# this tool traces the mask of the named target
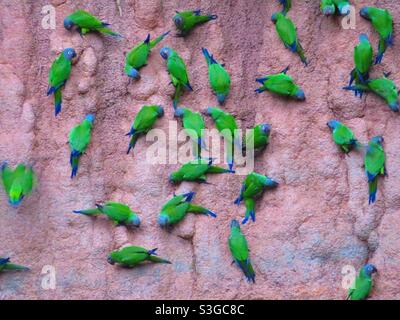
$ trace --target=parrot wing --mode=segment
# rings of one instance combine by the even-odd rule
[[[91,128],[83,123],[72,129],[69,135],[69,142],[71,149],[79,152],[82,153],[84,152],[86,148],[90,141],[91,137],[90,132],[91,134]]]
[[[280,74],[274,77],[270,77],[265,83],[266,88],[271,91],[282,95],[293,95],[296,91],[296,86],[293,81],[293,79],[289,76]]]
[[[281,39],[285,45],[285,46],[289,48],[294,52],[296,52],[297,39],[297,35],[296,28],[291,19],[284,17],[283,17],[277,21],[276,26],[277,31]]]
[[[88,12],[87,12],[83,10],[77,10],[69,16],[69,19],[75,24],[82,28],[93,29],[97,29],[95,28],[106,26],[107,24],[103,22]]]
[[[188,132],[191,137],[192,138],[197,138],[195,139],[202,137],[203,133],[202,130],[206,129],[205,128],[205,123],[203,118],[200,113],[196,112],[193,112],[189,111],[189,113],[183,117],[183,125],[185,129],[191,129],[195,131],[197,136],[196,137],[192,137],[192,135],[190,135],[190,132]]]
[[[344,125],[341,125],[333,131],[333,138],[336,144],[341,145],[351,144],[352,141],[354,141],[354,137],[353,133],[348,127]]]
[[[187,73],[186,66],[183,60],[176,54],[172,54],[169,58],[167,64],[167,68],[169,73],[180,82],[185,85],[188,85],[189,81]]]
[[[149,43],[145,43],[143,42],[136,46],[127,54],[126,59],[126,63],[134,68],[139,68],[147,64],[150,48]]]
[[[113,202],[107,202],[103,207],[101,210],[105,214],[111,219],[114,221],[121,222],[127,219],[129,215],[132,212],[130,208],[126,205],[121,203]]]
[[[348,295],[347,299],[354,300],[362,300],[366,298],[369,294],[372,286],[372,280],[364,277],[357,276],[355,283],[354,288],[350,288],[348,292]]]
[[[385,164],[385,154],[382,147],[378,145],[377,146],[373,145],[370,144],[367,149],[367,151],[365,155],[365,168],[368,175],[372,177],[374,177],[379,174],[383,172]],[[369,177],[369,181],[373,180]]]
[[[133,128],[134,128],[136,132],[146,132],[150,130],[157,119],[158,115],[154,108],[153,108],[149,106],[144,106],[139,112],[136,116],[133,124]]]
[[[64,85],[65,83],[68,79],[70,75],[71,71],[71,62],[64,57],[63,52],[52,64],[50,69],[49,76],[49,83],[52,88],[54,88],[54,91]]]
[[[12,184],[14,180],[14,173],[9,166],[5,163],[2,166],[2,179],[5,190],[7,194],[9,194]]]
[[[212,88],[216,93],[221,94],[225,94],[229,93],[231,81],[230,83],[230,77],[227,71],[219,64],[211,64],[209,67],[209,76],[210,84]]]
[[[373,62],[373,49],[370,43],[366,41],[364,41],[357,46],[355,47],[354,58],[356,69],[363,74],[369,71],[370,68]]]

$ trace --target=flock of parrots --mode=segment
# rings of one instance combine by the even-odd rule
[[[205,122],[201,113],[195,112],[188,108],[178,107],[179,100],[184,91],[192,91],[185,63],[178,53],[169,47],[163,47],[160,51],[161,57],[166,60],[167,69],[174,87],[173,102],[176,117],[182,118],[183,127],[193,141],[195,158],[170,175],[169,180],[173,184],[185,181],[206,182],[206,174],[234,173],[233,149],[261,151],[268,145],[271,128],[267,123],[256,125],[241,141],[235,137],[234,132],[238,127],[234,116],[217,107],[209,107],[202,113],[211,116],[218,130],[231,147],[227,153],[228,169],[213,165],[213,159],[201,159],[201,150],[206,148],[203,133]],[[366,92],[372,92],[385,99],[391,110],[399,112],[398,90],[387,74],[381,78],[369,78],[369,72],[374,62],[373,48],[366,34],[361,34],[360,42],[354,49],[354,68],[350,74],[350,83],[343,89],[355,91],[356,98]],[[331,130],[334,142],[347,154],[355,148],[365,148],[365,167],[369,188],[369,204],[375,202],[376,198],[378,175],[386,175],[384,150],[382,145],[383,137],[379,136],[373,137],[366,146],[357,140],[350,128],[336,120],[330,120],[327,124]],[[14,170],[5,163],[1,167],[2,181],[11,205],[17,206],[33,189],[37,180],[32,168],[21,163]],[[187,213],[196,213],[216,217],[216,214],[204,207],[192,203],[195,193],[189,192],[184,194],[174,196],[164,204],[158,218],[158,223],[161,227],[169,228],[184,219]],[[72,61],[77,55],[73,48],[65,48],[52,64],[49,73],[49,87],[47,95],[54,94],[55,116],[61,112],[62,91],[71,73]],[[233,203],[238,204],[244,202],[246,209],[243,225],[250,219],[255,221],[255,200],[267,189],[276,187],[278,183],[269,177],[252,171],[245,177],[238,197]],[[360,15],[371,22],[380,37],[375,64],[381,63],[386,49],[393,45],[393,21],[389,10],[373,7],[365,7],[360,10]],[[295,25],[288,16],[291,6],[291,0],[278,0],[283,6],[283,11],[272,14],[272,20],[275,24],[277,33],[287,49],[298,54],[304,64],[308,64],[304,49],[300,43]],[[71,130],[69,135],[71,174],[71,178],[77,175],[79,160],[84,153],[90,141],[95,116],[88,114],[82,122]],[[299,100],[305,100],[304,92],[287,73],[288,67],[281,72],[256,79],[261,85],[255,92],[269,91],[282,96]],[[232,220],[228,243],[235,263],[243,272],[249,281],[255,282],[255,273],[249,258],[248,244],[237,220]],[[140,227],[140,218],[127,205],[116,202],[106,202],[89,209],[73,211],[78,214],[91,215],[104,214],[117,225]],[[90,32],[96,32],[118,38],[123,37],[110,29],[109,25],[84,10],[78,10],[64,18],[64,27],[69,30],[77,29],[82,36]],[[126,54],[124,73],[131,79],[140,80],[140,69],[146,65],[152,49],[166,37],[169,31],[151,41],[149,36]],[[133,267],[142,262],[169,263],[169,261],[158,257],[155,249],[150,250],[135,246],[127,246],[110,253],[107,260],[111,264],[115,263],[128,267]],[[208,66],[209,82],[220,106],[224,104],[230,90],[230,77],[223,64],[218,63],[206,48],[201,49]],[[130,130],[127,134],[130,138],[127,154],[133,149],[139,136],[147,133],[151,129],[158,118],[163,116],[164,108],[158,105],[143,106],[136,116]],[[201,10],[179,12],[173,17],[173,21],[181,37],[187,36],[196,26],[218,18],[216,15],[202,14]],[[372,274],[378,270],[371,264],[365,264],[360,271],[348,293],[348,299],[357,300],[367,298],[372,287]],[[350,11],[350,1],[338,0],[321,0],[321,12],[326,15],[347,15]],[[11,263],[9,258],[0,258],[0,270],[29,270],[29,268]]]

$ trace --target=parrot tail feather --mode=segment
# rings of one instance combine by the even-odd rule
[[[156,250],[157,252],[158,248],[156,248],[149,250],[147,253],[150,255],[157,255]]]
[[[247,223],[249,219],[249,215],[246,214],[245,218],[242,220],[242,223],[243,225]]]
[[[384,55],[384,52],[382,52],[378,54],[375,60],[375,63],[374,64],[376,65],[381,63],[383,59]]]
[[[225,103],[226,95],[227,94],[217,94],[217,100],[219,104],[219,105],[223,105]]]
[[[71,175],[71,179],[76,176],[78,170],[79,160],[80,157],[82,153],[76,150],[74,150],[71,152],[70,159],[70,163],[72,168]]]
[[[145,44],[148,44],[150,41],[150,35],[149,33],[144,41]]]
[[[124,36],[122,36],[122,35],[111,30],[110,28],[104,26],[96,29],[98,30],[97,31],[101,33],[109,35],[113,37],[120,38],[124,38]]]
[[[207,210],[206,214],[213,218],[216,218],[217,216],[217,214],[209,210]]]
[[[54,92],[55,110],[55,116],[56,116],[61,112],[62,102],[62,95],[61,88],[59,88]]]
[[[245,275],[248,281],[249,282],[251,282],[255,283],[255,273],[249,260],[248,258],[247,260],[243,261],[237,261],[237,263],[238,265]]]
[[[376,177],[371,181],[369,183],[369,204],[371,204],[375,202],[376,200],[377,187],[377,183],[378,177]]]
[[[268,80],[269,77],[263,77],[261,78],[256,78],[256,82],[260,82],[258,83],[262,84],[267,80]]]
[[[186,202],[191,202],[193,199],[196,193],[194,192],[190,192],[182,195],[186,198],[185,201]]]
[[[217,62],[209,52],[206,48],[202,48],[202,52],[205,57],[208,64],[217,64]]]
[[[239,205],[240,205],[240,204],[243,199],[244,198],[240,195],[234,202],[234,204]]]
[[[263,88],[259,88],[255,90],[255,92],[260,93],[264,92],[265,91],[267,90]]]
[[[189,82],[183,86],[185,86],[185,89],[186,87],[189,91],[193,91],[193,89],[190,84]]]

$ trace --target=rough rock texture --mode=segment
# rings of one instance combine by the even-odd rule
[[[353,65],[352,52],[361,31],[369,33],[376,48],[377,38],[369,23],[357,17],[355,30],[343,30],[340,18],[327,18],[320,15],[318,1],[295,1],[290,15],[298,26],[299,34],[310,60],[310,67],[304,68],[299,59],[284,48],[276,34],[269,16],[280,8],[276,1],[255,0],[243,1],[121,0],[122,18],[113,0],[87,1],[1,0],[0,8],[0,158],[14,165],[21,161],[33,164],[39,178],[39,187],[16,209],[9,206],[2,190],[0,197],[0,255],[10,255],[15,261],[33,267],[29,273],[4,273],[0,275],[0,299],[135,299],[139,298],[198,299],[344,299],[341,270],[344,265],[362,266],[368,260],[379,268],[372,299],[400,298],[400,209],[400,142],[398,135],[400,120],[381,100],[370,94],[361,100],[341,90]],[[210,176],[211,185],[184,184],[176,188],[167,183],[168,174],[178,165],[151,165],[146,162],[146,148],[152,143],[140,138],[132,157],[125,154],[128,142],[125,136],[133,117],[143,104],[157,103],[165,106],[166,115],[155,126],[167,131],[169,122],[173,118],[170,95],[172,91],[158,47],[153,51],[149,65],[141,70],[142,80],[131,85],[123,74],[124,53],[148,34],[156,35],[173,28],[171,18],[176,10],[199,7],[219,15],[219,19],[197,29],[186,39],[169,37],[164,42],[177,50],[187,62],[194,92],[183,95],[182,105],[201,110],[216,103],[207,82],[207,70],[200,48],[205,45],[220,60],[224,62],[232,77],[232,91],[224,108],[240,120],[242,128],[251,127],[255,122],[266,121],[273,125],[271,143],[265,152],[256,159],[256,171],[269,174],[280,182],[279,188],[264,195],[257,205],[257,221],[243,227],[251,249],[251,256],[257,275],[255,284],[248,284],[241,273],[231,262],[227,241],[230,219],[243,217],[245,207],[232,204],[240,188],[242,177],[233,175]],[[389,177],[380,180],[377,204],[369,206],[361,152],[345,157],[333,144],[326,122],[334,117],[346,122],[362,142],[377,134],[384,135]],[[174,193],[193,189],[197,192],[196,201],[219,213],[217,220],[191,215],[170,233],[161,230],[155,223],[161,205]],[[52,98],[45,96],[48,70],[52,60],[66,46],[73,46],[80,55],[64,92],[63,111],[54,119]],[[143,223],[140,229],[115,228],[107,219],[72,215],[72,209],[84,208],[105,200],[124,201],[140,212]],[[289,101],[267,94],[255,95],[255,77],[281,70],[290,64],[291,74],[304,89],[308,100],[303,103]],[[172,260],[173,265],[151,265],[129,270],[108,265],[105,258],[110,251],[128,243],[159,248],[159,254]],[[85,8],[111,23],[113,28],[127,36],[125,41],[92,34],[83,38],[62,28],[63,17],[78,8]],[[96,114],[92,143],[84,156],[76,179],[70,180],[68,131],[89,112]],[[374,68],[373,74],[390,71],[395,82],[400,85],[399,40],[393,48],[388,50],[382,65]],[[45,30],[41,27],[42,7],[50,3],[56,6],[56,30]],[[377,5],[389,8],[394,15],[395,29],[399,30],[400,6],[391,0],[379,1],[357,1],[357,9],[364,5]],[[47,264],[56,268],[57,285],[55,290],[43,290],[41,270]]]

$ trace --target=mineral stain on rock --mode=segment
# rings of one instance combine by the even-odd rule
[[[340,18],[327,18],[320,14],[318,1],[293,1],[292,16],[310,61],[307,68],[282,46],[269,17],[281,7],[276,1],[201,1],[201,8],[220,16],[217,20],[197,28],[185,39],[167,37],[164,42],[179,52],[186,62],[194,92],[183,96],[180,104],[199,112],[216,103],[208,84],[208,73],[200,47],[206,47],[225,63],[232,80],[231,92],[223,108],[236,116],[242,128],[249,128],[260,122],[269,122],[273,128],[269,147],[255,160],[256,171],[270,175],[282,182],[277,190],[257,202],[257,223],[242,227],[251,248],[251,257],[257,276],[256,284],[248,284],[239,270],[233,266],[227,242],[230,221],[241,216],[241,209],[233,204],[242,181],[243,176],[223,175],[209,178],[212,185],[183,184],[178,191],[166,181],[176,165],[150,165],[144,160],[149,141],[139,140],[133,157],[127,156],[124,135],[134,116],[144,104],[159,104],[165,107],[165,117],[159,120],[157,127],[166,131],[173,116],[169,80],[162,58],[155,52],[149,57],[149,65],[141,70],[142,80],[129,84],[123,73],[124,53],[150,33],[157,35],[174,28],[172,18],[176,10],[197,9],[198,1],[121,1],[122,18],[114,1],[57,1],[55,30],[41,28],[41,8],[50,2],[43,0],[5,0],[0,3],[2,27],[0,33],[0,160],[7,160],[13,165],[22,162],[33,164],[39,179],[38,188],[16,209],[8,206],[4,191],[0,192],[0,251],[31,267],[31,272],[0,275],[0,299],[185,299],[242,299],[246,298],[277,299],[344,299],[347,293],[342,287],[342,267],[352,264],[357,270],[368,260],[379,268],[371,299],[400,298],[400,236],[400,198],[398,194],[400,159],[398,132],[400,120],[380,99],[370,94],[361,101],[342,91],[353,65],[353,49],[360,33],[368,33],[373,44],[379,41],[370,24],[357,16],[356,29],[342,29]],[[377,204],[369,207],[362,153],[354,153],[349,157],[342,156],[332,141],[326,122],[336,117],[350,125],[359,140],[364,141],[375,135],[384,135],[389,177],[380,181]],[[188,218],[171,234],[159,228],[156,223],[160,207],[173,193],[193,189],[201,203],[218,213],[218,218],[212,221],[204,217]],[[122,201],[138,209],[144,219],[141,228],[133,232],[116,228],[102,219],[86,220],[71,215],[72,210],[106,200]],[[111,267],[106,260],[108,252],[127,243],[160,248],[176,264],[161,267],[152,265],[130,270]],[[80,57],[73,69],[64,92],[63,112],[54,120],[52,99],[46,97],[47,73],[52,61],[66,46],[73,46]],[[307,101],[301,104],[269,94],[255,95],[255,77],[280,71],[288,65],[307,95]],[[90,33],[83,38],[63,29],[62,18],[79,8],[89,10],[108,22],[127,38],[119,41]],[[86,156],[82,158],[79,177],[70,181],[67,138],[69,130],[88,113],[95,113],[97,121]],[[394,47],[388,50],[382,65],[373,70],[378,76],[391,70],[394,83],[400,84],[399,42],[395,41]],[[54,265],[58,281],[55,290],[43,290],[41,272],[44,265]],[[400,7],[395,1],[383,0],[378,4],[391,10],[395,23],[400,20]],[[357,1],[356,10],[373,2]],[[183,239],[178,232],[192,235]]]

